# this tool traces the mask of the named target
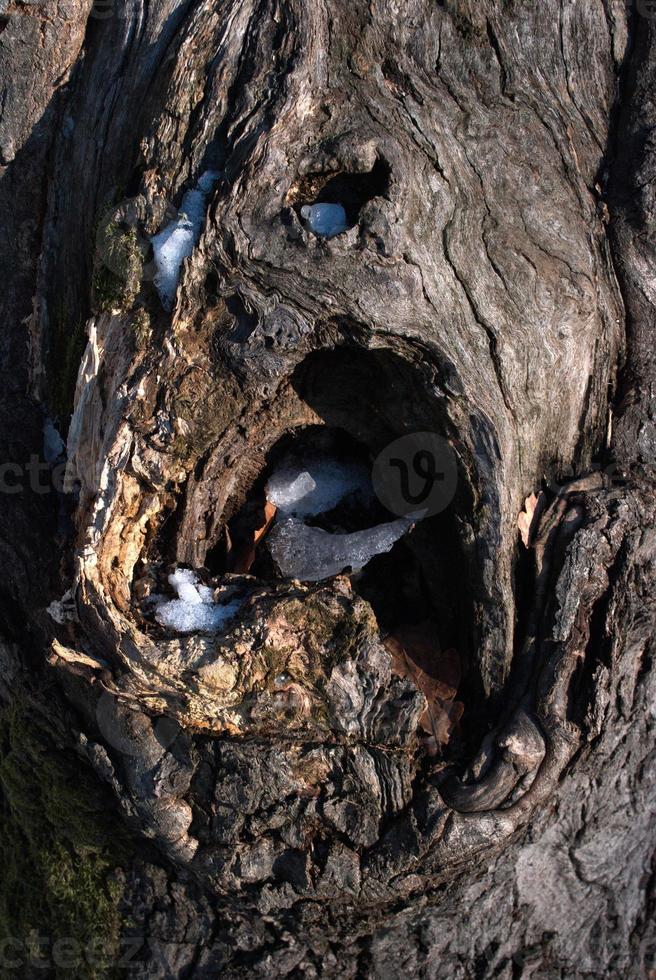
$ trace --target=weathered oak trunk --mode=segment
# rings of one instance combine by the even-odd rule
[[[147,977],[641,977],[656,969],[653,926],[656,783],[654,712],[656,287],[653,4],[628,9],[618,0],[350,0],[147,0],[4,2],[1,17],[0,250],[5,277],[0,365],[2,702],[3,885],[0,891],[0,963],[25,975],[109,975],[110,966]],[[276,575],[270,565],[234,562],[234,531],[288,446],[354,446],[368,465],[395,439],[434,432],[450,446],[458,481],[450,506],[423,520],[370,572],[303,583]],[[174,633],[152,615],[175,565],[195,569],[222,595],[245,595],[239,614],[222,632]],[[441,703],[448,732],[426,737],[426,675],[398,667],[398,636],[419,625],[438,663],[456,648],[461,674]],[[167,297],[150,239],[199,199],[203,213],[180,226],[196,238]],[[342,203],[348,228],[331,239],[314,235],[300,208],[320,202]],[[526,496],[542,492],[519,524]]]

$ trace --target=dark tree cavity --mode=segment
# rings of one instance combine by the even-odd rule
[[[654,970],[655,674],[652,655],[655,598],[656,317],[654,21],[646,3],[633,10],[619,0],[114,0],[0,1],[0,193],[3,329],[0,335],[1,412],[0,765],[7,884],[0,888],[0,938],[17,940],[26,977],[38,970],[25,937],[35,928],[47,935],[46,955],[59,937],[99,937],[129,975],[153,977],[503,978],[650,977]],[[246,562],[241,552],[262,522],[265,481],[281,459],[322,448],[368,466],[391,441],[416,432],[435,432],[450,444],[458,474],[454,500],[363,569],[315,583],[284,580],[263,549]],[[152,609],[174,566],[195,569],[208,584],[246,590],[240,615],[222,633],[176,633],[157,624]],[[458,662],[443,745],[426,735],[423,678],[400,667],[394,640],[405,628]],[[152,243],[209,171],[197,237],[169,303],[162,301]],[[347,228],[331,239],[312,234],[300,208],[318,203],[343,204]],[[371,510],[335,511],[323,524],[356,530],[392,517],[374,503]],[[517,521],[531,493],[541,493],[523,544]],[[109,966],[81,958],[77,975],[108,975]],[[68,445],[52,449],[53,423]]]

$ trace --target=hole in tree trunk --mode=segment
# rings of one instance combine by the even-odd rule
[[[370,473],[376,456],[392,441],[405,434],[426,430],[444,434],[447,422],[432,391],[431,378],[425,365],[414,365],[394,353],[350,348],[312,353],[296,370],[291,381],[298,395],[323,419],[324,425],[307,427],[282,436],[267,454],[265,467],[248,493],[246,503],[228,523],[228,534],[207,554],[206,565],[214,575],[231,570],[225,541],[232,542],[233,558],[265,522],[266,484],[285,460],[307,461],[323,454],[348,466],[359,464]],[[465,559],[459,533],[459,515],[472,505],[468,485],[461,473],[454,501],[441,512],[420,520],[385,553],[376,555],[351,577],[354,589],[371,603],[383,633],[392,632],[401,625],[435,622],[441,648],[455,647],[465,660],[471,656],[474,591],[472,570]],[[396,517],[374,496],[365,503],[347,499],[323,512],[303,517],[305,525],[335,534],[346,534],[394,521]],[[280,577],[264,538],[249,568],[250,573],[269,580]]]
[[[422,431],[444,433],[445,425],[424,366],[414,366],[394,353],[350,348],[313,353],[296,369],[291,382],[300,397],[323,419],[323,425],[306,427],[284,435],[267,453],[266,465],[248,491],[245,505],[228,522],[228,539],[234,547],[252,540],[255,532],[264,525],[265,484],[286,459],[299,463],[325,456],[347,467],[357,464],[370,473],[377,454],[401,435]],[[460,477],[454,501],[441,512],[417,521],[412,531],[401,538],[390,552],[373,557],[356,577],[356,587],[370,600],[385,630],[404,620],[418,621],[430,615],[438,617],[447,642],[462,647],[463,638],[459,634],[470,598],[458,532],[457,514],[471,505],[467,482]],[[335,534],[356,532],[392,521],[396,518],[374,494],[366,501],[345,500],[316,513],[304,515],[304,524]],[[216,543],[207,554],[206,566],[214,575],[230,571],[225,539]],[[275,569],[260,547],[250,571],[268,579],[275,575]]]
[[[323,203],[332,204],[341,204],[345,211],[348,225],[352,227],[358,222],[362,207],[369,201],[376,197],[386,196],[389,189],[391,169],[386,161],[379,157],[371,171],[363,173],[312,174],[301,180],[294,194],[294,203],[299,213],[302,205]]]
[[[439,369],[424,356],[413,361],[390,351],[347,346],[308,354],[289,379],[294,391],[322,422],[284,431],[266,448],[256,478],[248,477],[248,458],[241,461],[244,477],[235,479],[239,502],[236,510],[226,506],[223,533],[218,532],[201,561],[210,576],[247,573],[269,583],[289,581],[294,577],[309,583],[348,573],[353,590],[371,605],[385,643],[409,642],[423,659],[422,670],[436,662],[439,680],[440,657],[456,658],[461,679],[457,685],[457,699],[467,705],[457,746],[477,740],[488,721],[483,702],[481,679],[476,666],[479,592],[475,552],[470,545],[474,496],[462,462],[457,458],[458,477],[454,496],[444,508],[421,519],[412,518],[386,548],[371,552],[362,563],[344,561],[326,575],[283,574],[272,543],[289,513],[280,505],[274,521],[264,505],[272,502],[271,483],[289,463],[296,464],[295,474],[307,475],[317,460],[341,471],[365,473],[370,485],[375,460],[388,445],[414,433],[435,433],[457,444],[457,437],[439,394]],[[400,519],[376,493],[331,498],[329,492],[326,505],[299,512],[302,530],[335,539],[389,526]],[[159,560],[172,560],[178,521],[172,513],[168,548],[164,533],[159,535]]]

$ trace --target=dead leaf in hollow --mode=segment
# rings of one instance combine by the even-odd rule
[[[231,568],[232,564],[234,551],[234,547],[228,524],[226,524],[224,529],[225,533],[226,545],[226,557],[227,567]]]
[[[461,668],[459,655],[455,649],[441,650],[437,637],[438,629],[435,623],[429,620],[419,623],[400,626],[383,641],[393,658],[393,669],[402,676],[411,677],[427,697],[440,696],[444,701],[454,697],[460,682]]]
[[[464,711],[464,706],[462,702],[453,700],[445,701],[436,700],[433,704],[429,704],[426,710],[420,718],[420,725],[425,732],[434,737],[438,745],[445,745],[449,742],[453,728],[460,720]]]
[[[254,545],[256,546],[269,530],[277,512],[277,508],[276,505],[266,500],[264,508],[264,516],[265,520],[263,525],[254,533]]]
[[[448,743],[452,729],[462,715],[463,704],[454,700],[460,680],[461,667],[459,654],[453,648],[442,652],[436,639],[437,633],[436,626],[428,621],[417,625],[399,627],[396,632],[385,639],[384,644],[392,658],[392,670],[399,676],[410,679],[426,698],[427,706],[419,721],[420,727],[440,745]]]
[[[277,507],[268,501],[266,501],[264,507],[264,523],[253,532],[252,540],[246,543],[236,551],[232,564],[232,572],[239,574],[247,574],[252,566],[255,559],[257,546],[269,531],[277,512]]]
[[[528,548],[531,542],[531,530],[539,497],[533,492],[529,497],[525,498],[525,505],[524,509],[518,516],[517,524],[524,546]]]

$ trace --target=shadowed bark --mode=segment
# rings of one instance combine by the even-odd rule
[[[48,752],[58,752],[93,780],[117,827],[102,850],[114,903],[112,945],[119,968],[147,977],[641,977],[653,971],[654,747],[654,363],[653,19],[614,0],[360,2],[249,0],[5,4],[1,25],[0,209],[5,270],[0,443],[3,467],[0,695],[8,713],[27,703]],[[314,583],[283,579],[266,557],[231,558],[267,478],[289,447],[346,447],[370,465],[395,439],[433,432],[447,442],[458,478],[452,501],[361,572]],[[175,566],[194,568],[220,596],[243,596],[239,615],[220,632],[175,633],[152,615]],[[164,299],[151,244],[208,171],[202,225],[169,304]],[[300,208],[320,202],[343,204],[348,228],[330,240],[313,234]],[[0,770],[6,821],[21,822],[14,766]],[[400,656],[421,636],[424,673]],[[85,848],[65,840],[77,868]],[[49,942],[72,933],[51,922]],[[68,444],[53,449],[53,421]],[[4,759],[21,748],[7,735]]]

